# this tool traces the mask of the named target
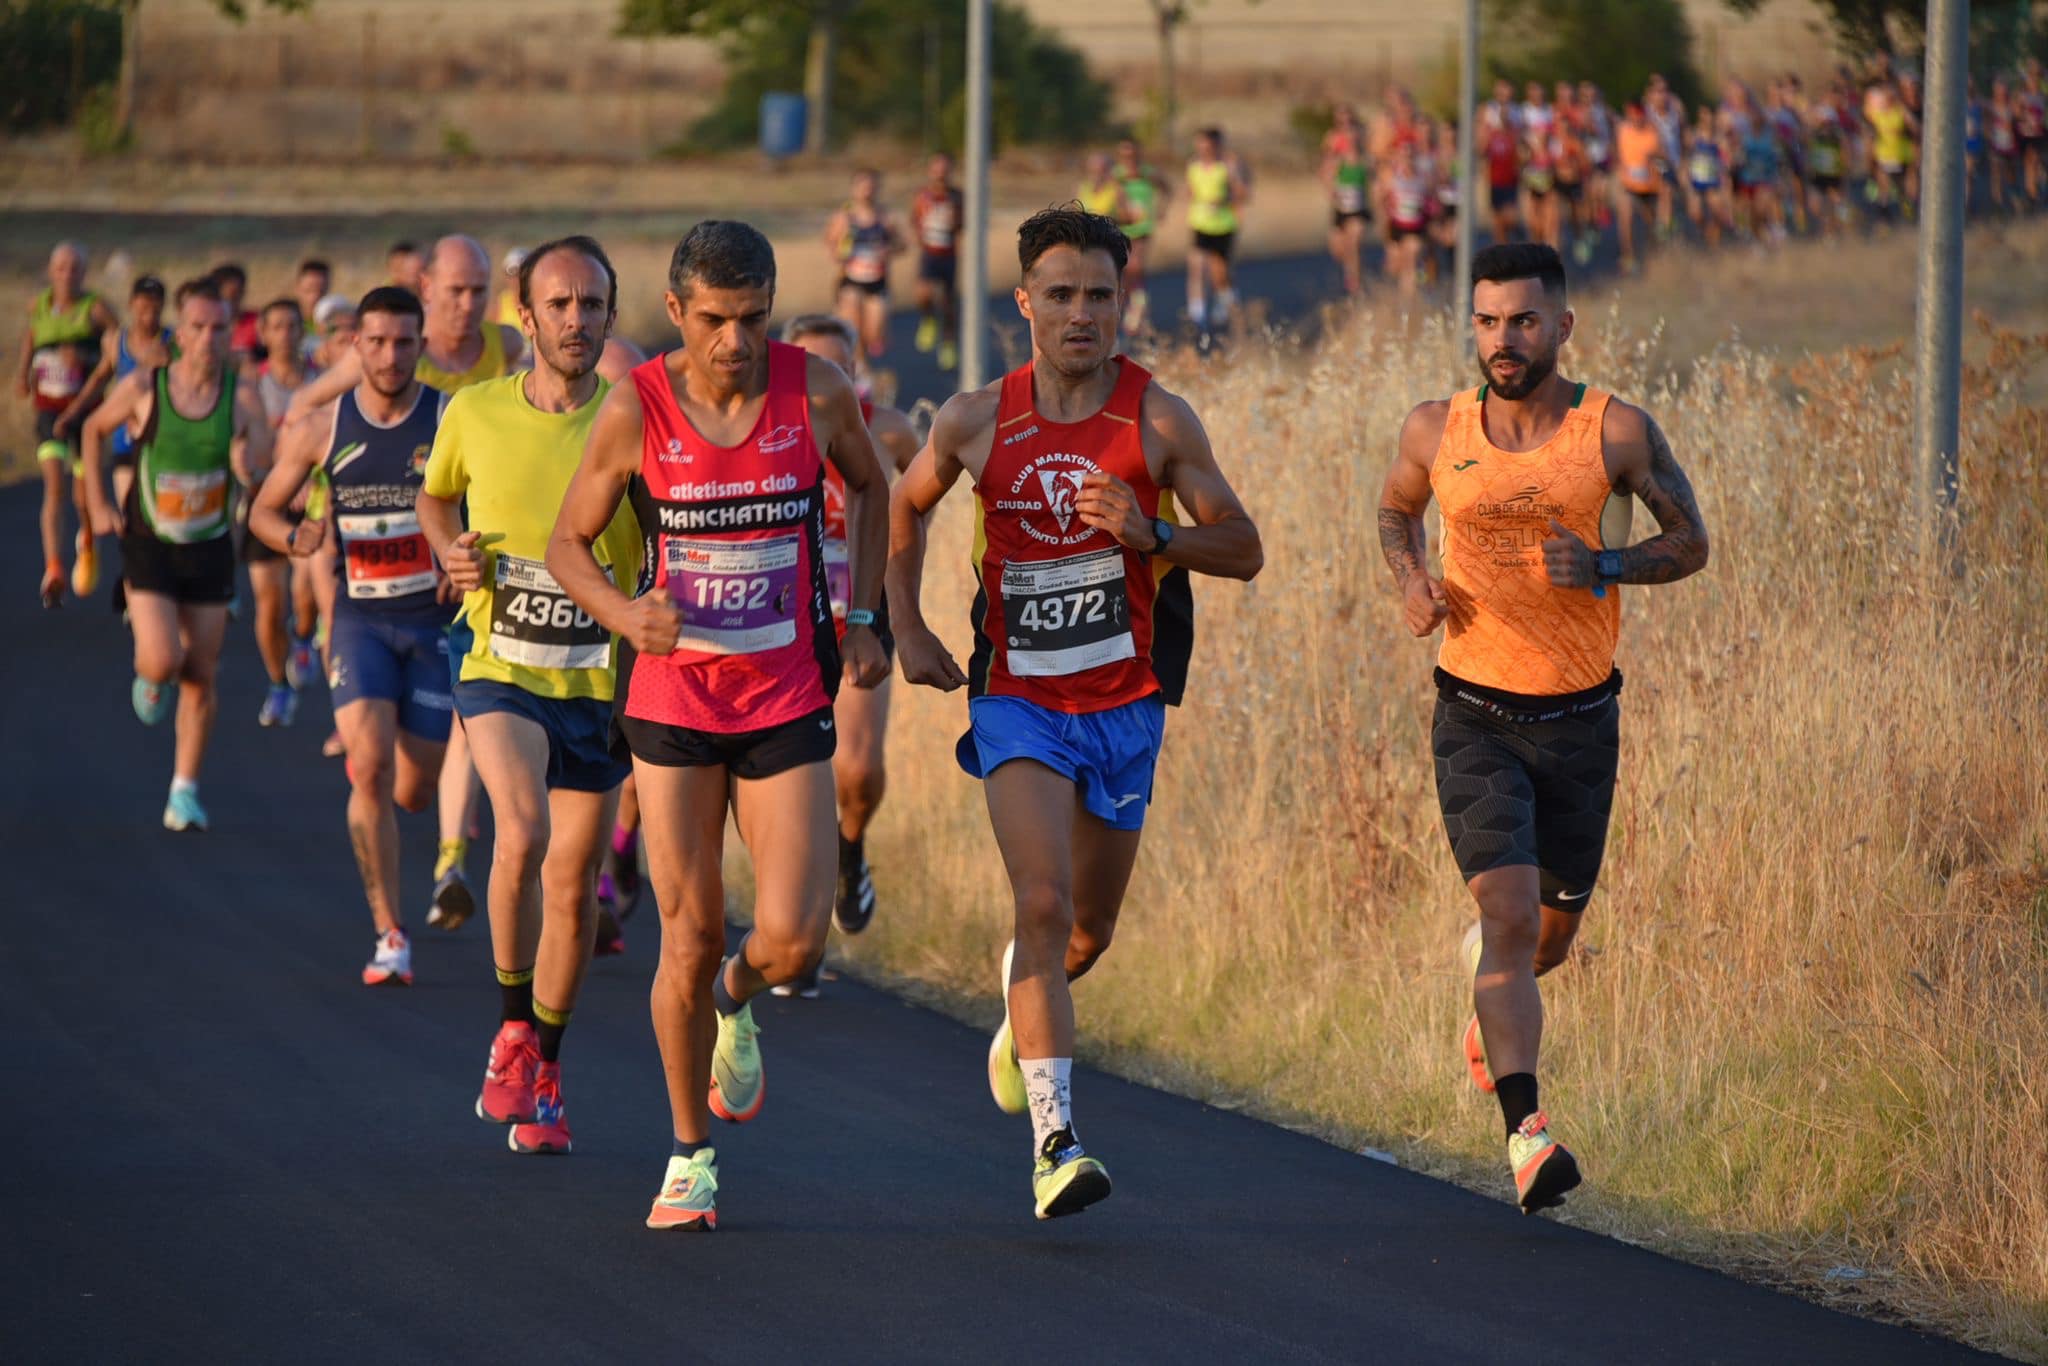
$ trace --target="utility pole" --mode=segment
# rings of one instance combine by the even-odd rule
[[[1915,435],[1917,466],[1940,546],[1960,564],[1955,524],[1960,413],[1962,305],[1964,258],[1963,222],[1968,188],[1964,160],[1964,94],[1967,77],[1969,0],[1928,0],[1923,170],[1917,302]]]
[[[1479,56],[1480,0],[1466,0],[1462,35],[1459,80],[1458,153],[1459,194],[1451,301],[1452,333],[1461,356],[1470,332],[1464,324],[1469,314],[1470,279],[1479,206],[1474,199],[1476,97]]]
[[[990,0],[967,0],[966,111],[964,186],[965,212],[960,306],[961,324],[959,387],[963,392],[980,388],[987,380],[988,217],[989,213],[990,108],[989,38]]]

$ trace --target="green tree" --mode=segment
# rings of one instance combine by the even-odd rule
[[[1692,105],[1703,90],[1693,58],[1693,32],[1681,0],[1488,0],[1482,59],[1488,77],[1506,77],[1519,85],[1525,81],[1592,80],[1617,104],[1639,96],[1652,72],[1664,75],[1680,98]]]
[[[620,0],[620,30],[631,35],[690,33],[718,43],[726,63],[726,84],[716,107],[691,131],[694,142],[718,146],[742,145],[753,137],[761,94],[801,87],[812,100],[811,128],[853,126],[917,140],[935,118],[948,141],[958,143],[964,124],[965,7],[947,0]],[[1000,142],[1073,142],[1099,135],[1109,110],[1109,94],[1078,53],[1032,23],[1020,8],[998,2],[992,9],[991,133]]]
[[[26,3],[0,2],[0,127],[16,132],[63,124],[77,115],[84,93],[111,79],[119,65],[120,25],[118,16],[108,5],[92,0],[30,0]]]
[[[1829,24],[1841,49],[1860,59],[1884,52],[1924,50],[1927,0],[1816,0],[1826,11]],[[1972,66],[1981,69],[2004,69],[2022,55],[2048,53],[2048,5],[2038,0],[1973,0],[1971,7]],[[1767,0],[1724,0],[1730,9],[1747,17],[1761,9]]]

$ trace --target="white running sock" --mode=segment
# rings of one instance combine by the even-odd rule
[[[1225,289],[1218,292],[1215,299],[1215,323],[1219,329],[1225,326],[1234,309],[1236,298],[1234,289]]]
[[[1033,1130],[1033,1155],[1040,1153],[1048,1136],[1063,1128],[1071,1130],[1071,1058],[1019,1059],[1024,1077]]]
[[[170,791],[174,795],[182,791],[196,795],[198,790],[198,784],[196,780],[174,776],[171,785]]]
[[[1190,294],[1187,307],[1190,321],[1198,328],[1204,325],[1206,313],[1206,300],[1200,293]]]

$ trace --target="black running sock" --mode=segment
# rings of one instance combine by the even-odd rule
[[[533,968],[514,971],[498,968],[496,974],[501,993],[501,1022],[534,1023],[532,991]]]
[[[712,997],[715,1009],[719,1015],[728,1017],[737,1014],[744,1004],[736,1000],[730,993],[727,985],[725,964],[721,963],[712,987]]]
[[[839,867],[842,878],[855,876],[864,861],[864,837],[848,840],[842,833],[839,837]]]
[[[1538,1081],[1532,1073],[1521,1072],[1495,1078],[1496,1094],[1502,1110],[1508,1135],[1513,1135],[1524,1119],[1538,1111]]]
[[[709,1142],[690,1142],[677,1138],[673,1138],[673,1155],[688,1158],[693,1156],[697,1153],[710,1147]]]
[[[556,1011],[535,999],[531,1001],[533,1017],[536,1024],[539,1054],[544,1062],[554,1063],[558,1061],[563,1036],[572,1013],[568,1010]]]

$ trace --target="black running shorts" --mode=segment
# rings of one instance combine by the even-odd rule
[[[132,508],[121,544],[123,565],[122,575],[131,591],[158,594],[185,605],[225,605],[235,596],[235,559],[231,538],[224,533],[210,540],[184,544],[163,542],[142,523]]]
[[[828,706],[790,722],[758,730],[733,733],[717,733],[638,719],[617,711],[616,730],[633,757],[643,762],[664,767],[725,767],[736,779],[759,780],[808,764],[831,761],[836,749],[836,731],[832,709]]]
[[[1533,866],[1539,870],[1543,904],[1574,913],[1586,907],[1602,863],[1618,763],[1619,713],[1618,686],[1597,697],[1574,701],[1563,715],[1516,710],[1440,674],[1440,690],[1432,726],[1432,746],[1440,808],[1458,867],[1466,879],[1503,866]]]

